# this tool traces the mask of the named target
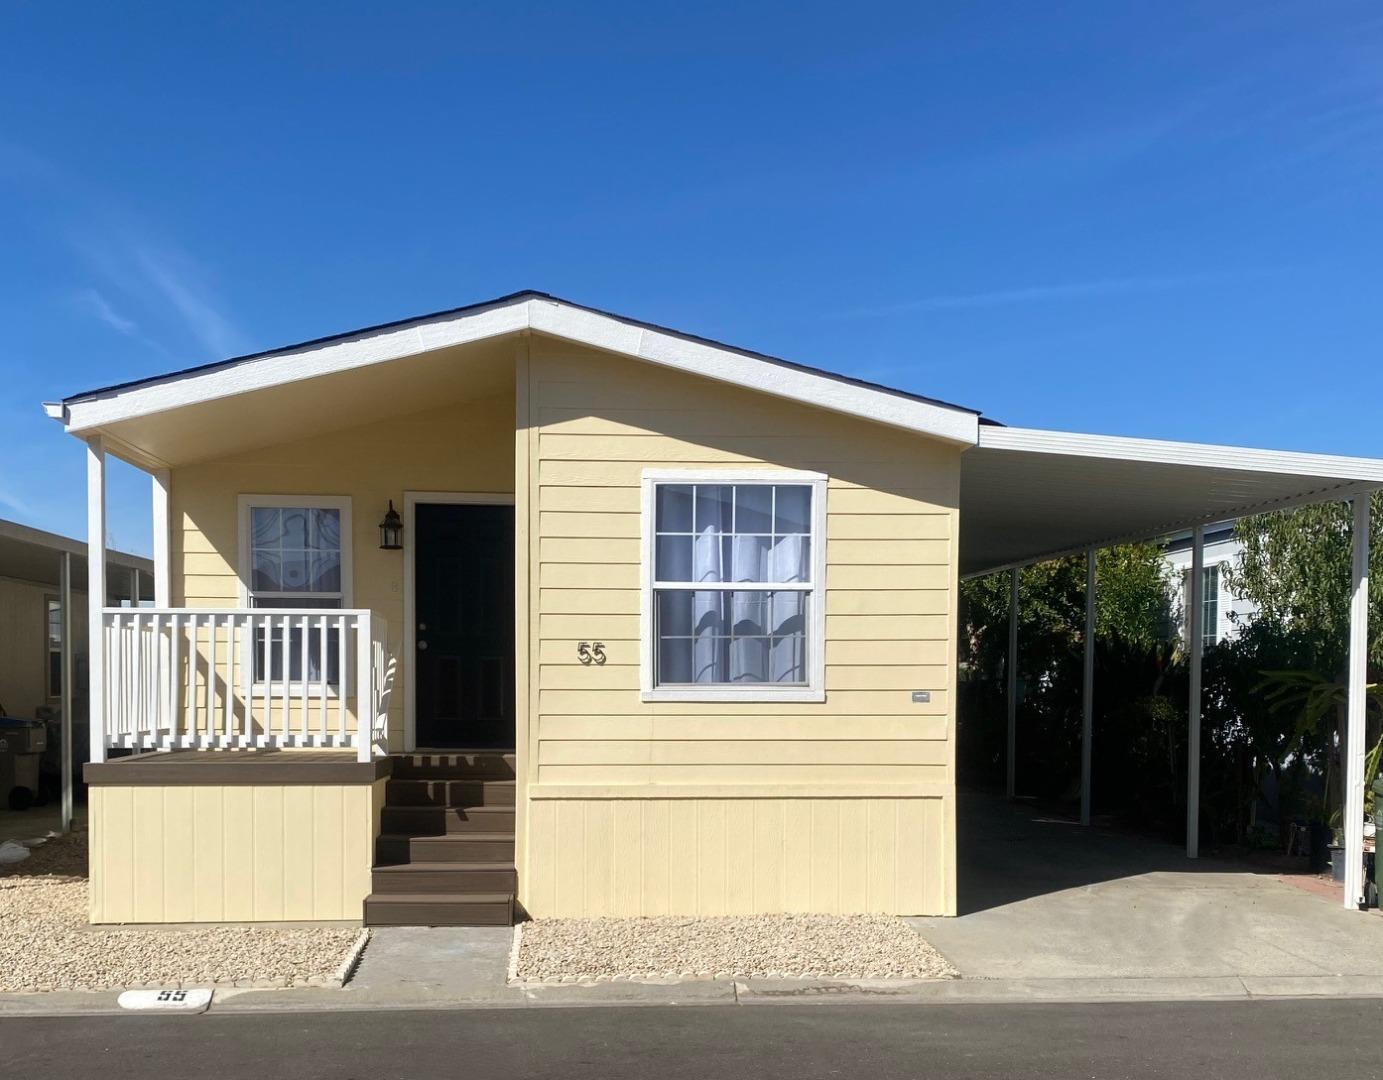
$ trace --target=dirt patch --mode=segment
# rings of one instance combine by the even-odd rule
[[[47,841],[22,863],[0,867],[0,992],[192,985],[331,985],[361,932],[351,928],[291,928],[232,926],[161,930],[89,928],[86,835],[80,832]]]
[[[585,979],[639,979],[678,977],[863,978],[956,978],[958,973],[934,948],[899,918],[880,915],[760,915],[756,916],[563,919],[539,919],[523,924],[518,931],[512,976],[519,981],[577,981]]]

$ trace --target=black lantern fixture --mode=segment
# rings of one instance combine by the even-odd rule
[[[398,513],[390,500],[387,512],[379,526],[380,532],[380,549],[385,550],[400,550],[402,546],[403,523]]]

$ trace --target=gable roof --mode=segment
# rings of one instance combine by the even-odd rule
[[[792,400],[971,446],[978,440],[978,411],[789,361],[565,300],[546,293],[526,290],[479,303],[387,323],[76,394],[44,407],[72,433],[187,405],[518,332],[533,331]]]

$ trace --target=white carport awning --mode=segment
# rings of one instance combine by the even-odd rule
[[[1266,510],[1348,497],[1383,485],[1383,460],[1160,441],[983,425],[976,445],[962,456],[960,570],[965,577],[1119,542],[1145,539]]]

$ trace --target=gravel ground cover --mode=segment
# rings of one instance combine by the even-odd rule
[[[348,928],[211,927],[190,929],[89,929],[86,836],[82,832],[48,841],[23,862],[0,867],[0,992],[221,984],[274,986],[331,985],[361,931]]]
[[[591,979],[639,979],[683,977],[954,978],[959,974],[936,950],[901,920],[891,916],[764,915],[756,916],[563,919],[538,919],[520,925],[510,977],[520,981],[577,981]]]

